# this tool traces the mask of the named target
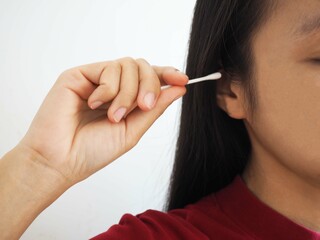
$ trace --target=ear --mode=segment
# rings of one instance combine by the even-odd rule
[[[245,105],[243,104],[245,103],[244,98],[244,90],[242,85],[240,81],[231,81],[235,79],[233,79],[223,71],[219,71],[222,73],[222,78],[217,80],[217,102],[218,106],[228,114],[231,118],[240,119],[245,119],[246,117]]]

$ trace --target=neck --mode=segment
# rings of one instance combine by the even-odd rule
[[[320,187],[307,180],[306,177],[300,176],[291,171],[274,158],[264,156],[260,154],[257,156],[253,151],[249,162],[244,172],[243,172],[242,177],[248,187],[254,195],[267,205],[283,215],[292,221],[310,230],[315,231],[320,233],[320,210],[319,206],[320,198]]]

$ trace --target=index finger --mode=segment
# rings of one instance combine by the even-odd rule
[[[165,66],[161,67],[160,66],[152,65],[152,67],[160,80],[161,86],[170,85],[184,86],[185,85],[188,83],[189,79],[187,75],[181,72],[177,69],[173,67],[169,66]]]

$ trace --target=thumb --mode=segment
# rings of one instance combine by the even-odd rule
[[[151,126],[156,120],[156,119],[160,117],[170,104],[182,96],[186,93],[186,86],[173,86],[166,89],[162,90],[159,96],[155,106],[151,110],[147,111],[143,111],[138,107],[131,112],[125,119],[127,123],[126,134],[126,145],[130,149],[135,146],[140,139],[143,135]]]

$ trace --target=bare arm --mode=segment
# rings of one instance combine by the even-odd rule
[[[32,150],[22,146],[17,146],[2,157],[0,161],[0,211],[1,215],[0,220],[0,239],[5,240],[19,239],[23,233],[36,217],[65,191],[69,188],[69,185],[63,176],[42,164],[41,156]]]
[[[18,239],[37,216],[68,189],[75,184],[85,179],[110,163],[128,151],[136,145],[142,136],[173,101],[185,94],[186,90],[185,85],[188,81],[188,77],[178,72],[172,67],[163,67],[151,66],[143,59],[123,58],[115,61],[107,61],[84,65],[67,70],[61,74],[41,105],[26,134],[16,147],[6,154],[0,160],[0,239]],[[154,101],[150,98],[144,98],[149,93],[154,93]],[[169,89],[161,90],[160,86],[172,85]],[[122,117],[117,115],[122,112]]]

